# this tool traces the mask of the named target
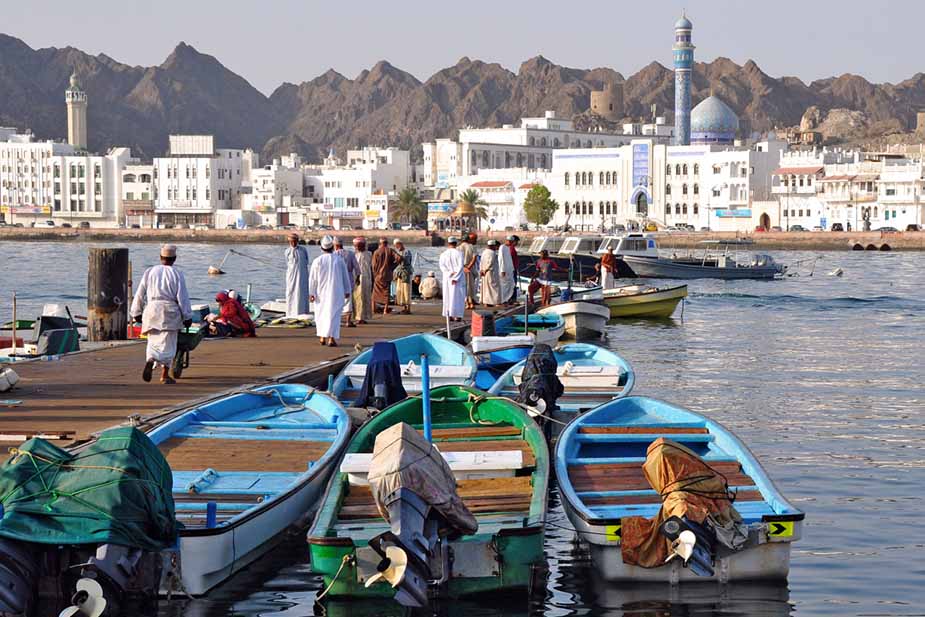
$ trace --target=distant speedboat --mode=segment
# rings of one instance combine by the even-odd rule
[[[636,583],[721,582],[783,580],[788,578],[791,544],[801,538],[804,514],[785,499],[745,445],[731,432],[713,420],[691,411],[647,397],[632,396],[609,402],[581,416],[563,430],[556,449],[555,464],[563,506],[578,535],[589,544],[596,571],[607,581]],[[665,561],[653,568],[623,562],[622,544],[630,517],[657,517],[666,542],[675,541]],[[729,528],[727,540],[736,546],[730,549],[696,513],[704,498],[734,507],[743,523]],[[638,547],[636,558],[655,549],[653,544]],[[673,452],[672,457],[654,458],[660,452]],[[645,530],[633,521],[632,529]],[[662,513],[663,501],[668,510]]]
[[[787,268],[778,263],[769,255],[755,255],[746,261],[739,261],[737,253],[737,248],[752,245],[753,241],[743,240],[708,240],[700,243],[705,248],[702,255],[675,256],[671,257],[624,255],[623,259],[637,277],[644,278],[694,279],[713,278],[730,280],[741,279],[772,279],[780,277]]]
[[[663,318],[671,316],[680,302],[688,295],[687,285],[683,285],[668,287],[656,287],[648,285],[629,285],[603,291],[603,302],[608,309],[611,318],[632,317],[648,317]]]

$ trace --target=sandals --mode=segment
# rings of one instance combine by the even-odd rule
[[[147,382],[151,382],[154,365],[154,361],[148,360],[145,364],[143,369],[142,376],[143,381]]]

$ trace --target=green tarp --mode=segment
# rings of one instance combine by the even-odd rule
[[[4,511],[0,526],[0,536],[30,542],[49,544],[88,544],[111,543],[149,550],[161,550],[175,544],[177,531],[172,494],[172,475],[168,464],[158,449],[144,433],[129,427],[107,430],[97,440],[77,453],[70,453],[42,439],[34,438],[24,443],[0,468],[0,498]]]

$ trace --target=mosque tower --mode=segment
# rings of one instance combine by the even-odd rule
[[[87,146],[87,95],[81,88],[75,71],[70,78],[69,85],[65,93],[67,107],[68,129],[68,143],[77,150],[86,150]]]
[[[691,41],[692,23],[683,12],[681,18],[675,23],[675,41],[673,47],[675,79],[675,118],[674,141],[676,145],[689,145],[691,132],[690,125],[691,99],[691,85],[694,47]]]

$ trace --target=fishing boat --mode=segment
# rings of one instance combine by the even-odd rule
[[[478,366],[473,355],[464,347],[448,339],[431,334],[414,334],[394,340],[401,371],[402,384],[408,395],[420,393],[422,386],[422,356],[426,355],[428,359],[430,384],[434,387],[441,385],[470,385],[474,383]],[[369,348],[356,356],[340,373],[333,381],[330,390],[333,396],[347,406],[352,406],[358,395],[367,373],[367,368],[373,356],[373,349]]]
[[[595,267],[599,260],[597,250],[602,240],[602,236],[596,235],[578,235],[574,236],[541,236],[534,238],[530,246],[521,257],[522,265],[520,272],[531,276],[535,269],[535,261],[540,258],[542,251],[546,250],[550,258],[556,266],[551,272],[553,280],[559,282],[567,282],[570,278],[574,281],[581,281],[597,275]]]
[[[730,239],[728,240],[707,240],[700,243],[704,248],[702,255],[672,256],[668,257],[654,256],[623,255],[622,258],[637,276],[643,278],[695,279],[704,278],[713,278],[729,280],[744,279],[778,279],[786,270],[786,266],[778,263],[769,255],[757,254],[744,261],[738,259],[738,249],[744,246],[751,246],[753,241],[745,239]]]
[[[556,450],[556,471],[564,508],[579,536],[588,543],[596,569],[607,581],[672,583],[697,580],[725,582],[787,579],[792,541],[800,540],[804,514],[789,503],[776,488],[754,456],[734,434],[716,422],[697,413],[650,398],[633,396],[612,401],[576,419],[561,433]],[[714,478],[724,483],[725,491],[733,493],[733,505],[747,528],[747,542],[736,551],[717,546],[705,560],[706,572],[695,573],[696,567],[684,567],[683,559],[673,559],[666,565],[649,568],[624,563],[621,541],[627,517],[653,517],[659,514],[663,497],[650,486],[642,466],[663,437],[687,449],[698,464],[689,461],[685,478],[680,472],[671,487],[690,487],[693,494],[697,492],[694,482]],[[663,491],[664,495],[685,492],[680,488]],[[667,519],[663,526],[666,534],[671,533]],[[704,538],[696,536],[698,548]]]
[[[565,322],[561,316],[554,314],[536,314],[522,315],[518,314],[500,318],[494,322],[495,334],[490,336],[473,336],[470,343],[473,352],[478,353],[514,346],[542,344],[555,345],[565,332]]]
[[[522,345],[516,345],[475,354],[478,369],[475,384],[477,388],[487,391],[507,370],[528,356],[533,347],[532,343]]]
[[[553,281],[550,294],[552,298],[568,297],[570,300],[592,301],[602,299],[602,287],[594,281],[588,282],[573,282],[570,286],[569,282]],[[522,276],[518,278],[518,288],[525,294],[529,294],[529,289],[533,279],[529,277]],[[534,300],[539,295],[539,291],[534,293]]]
[[[574,301],[555,304],[538,310],[537,314],[555,314],[561,316],[565,325],[565,335],[575,339],[592,338],[600,338],[605,330],[606,324],[611,315],[610,308],[598,302]]]
[[[687,285],[682,285],[667,287],[659,287],[648,285],[629,285],[603,291],[603,301],[609,310],[610,317],[614,318],[623,317],[652,317],[663,318],[671,316],[680,302],[688,295]]]
[[[632,390],[635,383],[635,373],[628,361],[616,353],[600,346],[583,343],[561,345],[553,351],[557,364],[556,374],[564,388],[564,393],[557,401],[558,410],[549,415],[557,422],[567,422],[576,416],[611,400],[628,395]],[[521,361],[503,374],[489,390],[490,394],[517,399],[526,361]]]
[[[289,528],[307,525],[349,441],[350,420],[338,401],[308,386],[292,384],[266,386],[224,397],[186,412],[147,433],[163,454],[173,471],[173,494],[177,519],[182,525],[177,553],[171,558],[172,572],[166,572],[165,581],[178,577],[183,584],[173,586],[195,595],[202,595],[271,549]]]
[[[442,572],[438,582],[425,576],[430,597],[455,597],[527,589],[545,559],[543,550],[548,482],[548,451],[542,431],[523,409],[510,401],[491,397],[473,387],[445,386],[429,390],[430,430],[432,442],[447,463],[455,479],[456,492],[477,523],[477,531],[459,537],[445,536],[432,555]],[[402,582],[398,590],[377,576],[390,565],[375,549],[392,528],[381,516],[370,487],[368,474],[377,435],[402,422],[426,433],[423,397],[413,397],[383,410],[360,428],[352,439],[338,473],[333,477],[320,511],[308,535],[313,570],[323,575],[326,598],[393,598],[405,586]],[[406,576],[415,576],[424,563],[408,559]]]

